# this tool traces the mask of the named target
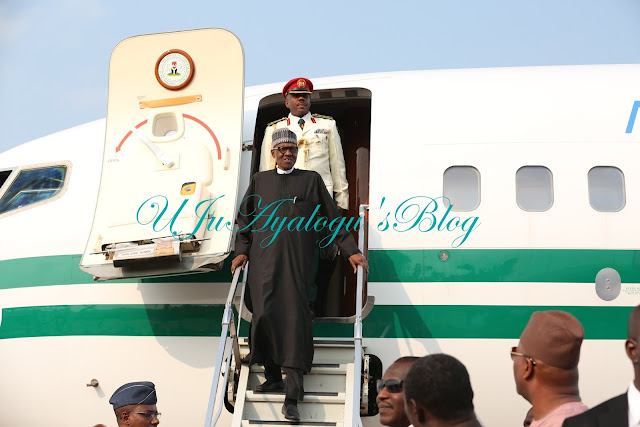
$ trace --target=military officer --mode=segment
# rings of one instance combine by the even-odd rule
[[[288,117],[269,123],[266,128],[261,151],[260,171],[271,169],[275,168],[275,160],[271,155],[271,149],[272,133],[277,129],[288,128],[295,133],[298,139],[299,154],[294,168],[306,170],[313,170],[320,174],[329,192],[334,198],[338,206],[343,209],[348,209],[349,198],[344,159],[342,147],[336,124],[332,117],[310,113],[311,100],[310,96],[313,90],[313,83],[308,79],[300,77],[291,80],[285,85],[282,92],[286,106],[290,111]]]
[[[159,419],[161,415],[157,410],[157,396],[155,386],[152,382],[146,381],[138,381],[125,384],[118,388],[113,394],[109,401],[113,406],[117,421],[119,427],[127,426],[132,427],[144,427],[155,426],[161,423]]]

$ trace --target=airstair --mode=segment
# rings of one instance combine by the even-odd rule
[[[304,376],[304,400],[297,403],[301,421],[294,425],[305,426],[321,426],[352,427],[361,426],[360,414],[369,412],[369,393],[376,381],[368,373],[369,357],[363,356],[362,335],[362,318],[366,316],[373,306],[373,297],[368,297],[364,309],[362,303],[362,292],[365,274],[361,266],[357,269],[356,314],[350,318],[324,318],[322,322],[354,323],[354,337],[347,339],[314,339],[314,357],[311,371]],[[245,268],[239,297],[235,296],[238,290],[240,269],[236,270],[225,306],[222,323],[222,331],[204,427],[216,426],[223,407],[233,405],[233,416],[232,427],[287,426],[294,424],[284,418],[281,412],[285,397],[284,392],[257,392],[255,387],[265,381],[264,368],[258,365],[246,366],[239,362],[250,352],[247,339],[238,337],[234,312],[234,304],[238,319],[242,318],[244,305],[243,297],[249,263]],[[360,250],[364,252],[363,226],[359,238]],[[365,205],[360,206],[360,216],[364,218]]]
[[[298,409],[301,417],[300,426],[333,426],[340,427],[353,425],[353,405],[354,361],[354,340],[314,340],[315,351],[311,373],[304,376],[304,400],[298,403]],[[257,393],[255,387],[265,381],[264,370],[261,366],[253,365],[251,367],[243,366],[240,375],[239,384],[232,427],[291,425],[280,412],[284,401],[284,393]],[[357,403],[359,412],[359,398]]]

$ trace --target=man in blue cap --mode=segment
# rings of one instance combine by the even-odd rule
[[[157,410],[156,404],[157,400],[155,386],[152,382],[144,381],[126,383],[118,388],[108,402],[113,405],[113,407],[119,427],[125,426],[136,427],[145,427],[158,425],[160,423],[159,418],[161,414]]]

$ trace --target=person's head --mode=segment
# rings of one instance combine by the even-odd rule
[[[415,362],[408,373],[404,383],[405,403],[405,410],[410,421],[415,427],[429,425],[430,421],[436,421],[442,424],[450,423],[454,424],[475,419],[473,400],[473,392],[468,373],[464,365],[454,357],[444,354],[435,354],[421,358]]]
[[[410,423],[405,413],[404,406],[404,396],[403,387],[404,381],[409,370],[414,362],[420,358],[409,356],[398,359],[387,368],[381,380],[377,383],[378,393],[376,400],[379,410],[381,424],[386,426],[395,427],[407,427]]]
[[[562,392],[568,394],[578,394],[578,366],[581,345],[584,337],[584,329],[578,320],[572,315],[563,311],[551,310],[553,311],[534,312],[521,335],[518,346],[511,349],[511,355],[517,392],[530,402],[533,398],[532,394],[537,390],[547,394],[551,391]]]
[[[287,82],[283,88],[282,94],[285,99],[285,106],[290,110],[291,114],[297,117],[302,117],[310,111],[311,100],[310,96],[313,91],[313,85],[310,80],[302,77],[298,77]]]
[[[118,422],[118,426],[143,427],[154,426],[160,423],[159,418],[160,415],[157,410],[157,396],[155,386],[152,382],[143,381],[124,384],[114,392],[109,401],[112,405]]]
[[[640,305],[634,308],[630,314],[628,326],[628,338],[625,344],[627,354],[633,365],[635,378],[634,377],[634,382],[637,388],[640,388],[640,351],[639,347],[640,343]]]
[[[296,134],[287,128],[282,128],[274,131],[272,135],[272,146],[271,155],[274,157],[279,168],[283,170],[290,170],[295,164],[297,157],[298,150]]]

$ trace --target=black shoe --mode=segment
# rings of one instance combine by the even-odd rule
[[[251,358],[251,353],[248,353],[246,356],[242,357],[241,358],[241,364],[247,366],[249,365]]]
[[[296,404],[283,404],[282,411],[282,413],[287,420],[294,422],[300,422],[300,417],[297,406]]]
[[[273,382],[275,381],[264,381],[266,382],[257,386],[256,385],[255,391],[258,392],[284,392],[285,390],[283,381]]]

